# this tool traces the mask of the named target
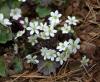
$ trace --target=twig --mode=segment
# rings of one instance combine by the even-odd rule
[[[85,71],[89,78],[90,77],[91,77],[84,65],[82,63],[82,67],[83,67]]]
[[[18,75],[20,76],[16,75],[18,76],[14,75],[17,77],[15,79],[10,82],[13,82],[15,81],[24,75],[25,74],[29,72],[28,71],[24,72],[25,73]],[[15,76],[10,76],[13,77]]]
[[[20,76],[20,78],[34,78],[45,79],[49,78],[50,80],[50,77],[48,76],[44,76],[32,75],[27,75],[25,76]],[[14,78],[14,77],[18,77],[16,76],[10,76]]]

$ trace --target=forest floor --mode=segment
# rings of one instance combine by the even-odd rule
[[[31,68],[33,67],[28,65],[24,67],[29,69],[31,70],[24,70],[22,73],[18,74],[12,72],[14,71],[8,71],[12,74],[9,74],[9,77],[0,78],[0,82],[100,82],[100,1],[98,0],[70,0],[70,1],[67,5],[67,6],[62,7],[58,7],[59,11],[60,9],[62,14],[63,12],[63,16],[62,19],[66,18],[68,16],[72,15],[78,17],[80,21],[80,23],[75,29],[77,35],[81,40],[81,48],[77,54],[76,52],[76,57],[83,55],[83,52],[90,60],[90,62],[89,63],[93,66],[81,69],[77,69],[77,62],[73,62],[67,67],[66,68],[67,64],[63,65],[62,66],[57,73],[58,74],[46,76],[42,75],[35,70]],[[8,60],[12,60],[13,59],[12,55],[11,55],[7,57]],[[10,50],[5,48],[6,53],[5,54],[11,53]]]

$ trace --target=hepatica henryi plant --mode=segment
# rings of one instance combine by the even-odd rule
[[[43,19],[35,18],[37,19],[29,20],[28,17],[22,17],[22,12],[20,8],[14,8],[16,9],[11,9],[10,16],[13,21],[17,21],[23,28],[23,29],[18,31],[15,33],[13,33],[13,39],[15,42],[16,44],[16,40],[18,42],[20,37],[26,36],[27,42],[28,43],[32,45],[30,47],[36,48],[37,49],[33,50],[33,53],[30,53],[26,54],[25,60],[29,65],[30,63],[34,65],[35,64],[37,65],[38,71],[46,75],[48,75],[52,73],[55,73],[57,68],[58,68],[62,65],[69,59],[70,59],[71,55],[75,55],[80,47],[80,40],[79,38],[75,38],[74,35],[75,34],[74,30],[76,26],[79,21],[75,16],[68,16],[63,24],[63,25],[59,23],[62,23],[61,16],[62,18],[62,14],[57,10],[53,11],[51,11],[47,21],[46,21]],[[4,18],[3,14],[1,12],[0,17],[0,23],[5,26],[9,28],[13,26],[13,22],[8,19]],[[80,62],[84,64],[82,65],[87,65],[87,64],[89,60],[85,58],[84,56]],[[18,0],[24,2],[27,0]],[[74,37],[74,38],[69,37],[70,35]],[[65,37],[60,39],[58,38],[63,37],[63,36]],[[38,46],[40,47],[37,47]]]

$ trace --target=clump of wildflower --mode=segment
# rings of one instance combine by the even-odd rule
[[[85,57],[87,56],[83,56],[81,61],[80,61],[82,65],[84,65],[88,66],[89,59],[87,58]]]
[[[30,54],[26,56],[27,62],[27,63],[31,63],[36,64],[40,62],[37,60],[37,56],[33,56],[32,58],[32,54],[31,56]]]
[[[70,25],[78,25],[76,24],[80,21],[78,20],[77,20],[75,16],[70,17],[69,15],[68,18],[65,22],[69,24]]]
[[[77,49],[79,49],[80,48],[79,42],[81,41],[78,38],[74,41],[73,39],[71,39],[69,41],[64,41],[63,43],[61,41],[57,47],[58,50],[60,51],[60,52],[57,52],[57,58],[56,58],[56,61],[60,61],[60,64],[63,64],[63,61],[66,61],[70,56],[73,53],[75,54],[77,52]],[[60,52],[62,52],[60,53]]]
[[[22,14],[21,9],[17,8],[14,9],[11,9],[10,15],[13,19],[18,20],[21,16],[21,12]]]
[[[60,42],[58,46],[57,47],[58,50],[61,51],[65,51],[69,49],[70,52],[75,54],[77,51],[77,49],[80,49],[80,44],[79,46],[80,40],[78,37],[75,41],[73,39],[69,39],[69,41],[64,41],[64,43]]]
[[[49,59],[52,61],[54,61],[54,60],[56,57],[56,51],[51,49],[48,49],[44,47],[44,48],[41,49],[41,54],[44,58],[44,60]]]
[[[37,42],[38,44],[37,37],[36,35],[31,35],[33,36],[28,37],[28,43],[29,41],[32,45],[33,47]]]
[[[60,19],[59,19],[62,15],[61,13],[60,15],[57,9],[55,12],[52,12],[50,13],[51,17],[49,17],[50,25],[53,25],[54,26],[60,23]]]

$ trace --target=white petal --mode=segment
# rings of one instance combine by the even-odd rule
[[[25,28],[28,30],[32,30],[32,28],[30,27]]]
[[[72,17],[68,16],[68,20],[71,20],[71,18]]]
[[[27,60],[27,63],[31,63],[31,60]]]
[[[34,32],[35,31],[30,31],[30,35],[32,35]]]
[[[54,16],[54,12],[51,12],[51,16]]]
[[[51,61],[54,61],[54,57],[51,57]]]
[[[59,58],[56,58],[56,61],[59,61]]]
[[[61,66],[63,63],[62,59],[60,62]]]
[[[76,20],[76,17],[74,16],[72,16],[72,20]]]

